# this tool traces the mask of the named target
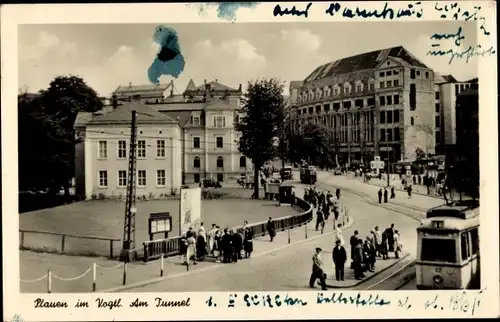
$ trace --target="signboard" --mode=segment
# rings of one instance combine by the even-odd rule
[[[384,161],[376,160],[375,161],[371,161],[370,163],[371,169],[383,169],[385,165]]]
[[[163,212],[161,213],[151,213],[148,221],[148,225],[150,240],[153,240],[153,235],[157,233],[164,233],[166,238],[168,238],[168,234],[172,229],[172,219],[169,212]]]
[[[201,224],[201,188],[188,188],[186,189],[181,189],[180,196],[181,194],[180,203],[180,236],[190,228],[191,226],[196,232]]]

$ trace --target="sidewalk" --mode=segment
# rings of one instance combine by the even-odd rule
[[[423,185],[415,184],[412,183],[412,194],[416,194],[428,197],[436,198],[442,200],[444,200],[442,196],[438,195],[435,187],[431,187],[429,190],[431,194],[427,194],[427,187]],[[390,179],[390,185],[395,187],[395,190],[403,193],[407,196],[407,193],[402,187],[401,181],[397,175],[394,180]],[[387,187],[387,179],[382,179],[374,178],[364,184],[372,185],[380,187]],[[363,178],[359,178],[361,180]]]

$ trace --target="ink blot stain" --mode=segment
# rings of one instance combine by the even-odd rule
[[[217,3],[196,4],[194,7],[198,14],[204,14],[208,9],[215,8],[217,9],[217,14],[218,18],[232,21],[236,20],[236,12],[241,8],[255,8],[260,2],[215,2]]]
[[[185,61],[180,49],[179,40],[175,30],[162,25],[160,25],[155,30],[153,38],[154,42],[160,46],[160,49],[152,64],[148,70],[148,77],[151,83],[155,84],[159,83],[159,80],[162,75],[169,75],[176,78],[184,71]]]

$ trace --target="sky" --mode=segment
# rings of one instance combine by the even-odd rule
[[[474,58],[467,63],[458,59],[449,65],[449,58],[428,56],[432,42],[429,37],[435,33],[456,33],[460,25],[464,30],[461,48],[465,49],[470,45],[475,46],[477,39],[476,24],[451,21],[430,22],[314,22],[292,23],[218,23],[164,24],[177,31],[181,50],[186,62],[184,72],[174,81],[176,93],[182,93],[192,77],[197,86],[204,82],[217,79],[220,83],[236,88],[242,83],[244,89],[248,81],[263,78],[276,77],[285,82],[304,79],[318,66],[341,58],[375,50],[402,45],[427,66],[442,74],[451,74],[461,82],[478,76],[477,62]],[[42,25],[20,25],[18,34],[19,80],[18,89],[34,92],[47,88],[51,80],[60,75],[79,75],[102,96],[109,96],[118,86],[148,84],[147,71],[159,48],[153,41],[153,34],[157,24],[46,24]],[[456,48],[451,40],[443,41],[441,48]],[[160,83],[171,82],[172,77],[162,76]]]

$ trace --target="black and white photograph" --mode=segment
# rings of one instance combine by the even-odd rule
[[[488,237],[480,213],[484,180],[480,150],[479,91],[486,79],[478,72],[481,59],[497,54],[485,41],[480,20],[424,20],[278,21],[265,22],[214,22],[87,23],[17,24],[17,175],[19,259],[18,292],[39,295],[34,307],[54,307],[46,296],[58,294],[119,294],[217,292],[250,292],[263,295],[246,296],[242,305],[255,306],[269,292],[280,292],[283,301],[290,305],[292,292],[316,292],[319,298],[328,292],[393,291],[481,291],[487,288],[483,274],[489,270],[482,239]],[[274,7],[274,16],[299,16],[308,3],[286,4]],[[189,299],[175,302],[158,296],[148,304],[153,307],[190,306]],[[500,284],[498,274],[491,287],[497,290]],[[493,207],[486,215],[499,216]],[[483,138],[481,150],[490,148]],[[148,306],[137,298],[136,306]],[[332,4],[328,10],[342,12]],[[267,297],[269,307],[277,301]],[[213,306],[211,296],[204,305]]]

